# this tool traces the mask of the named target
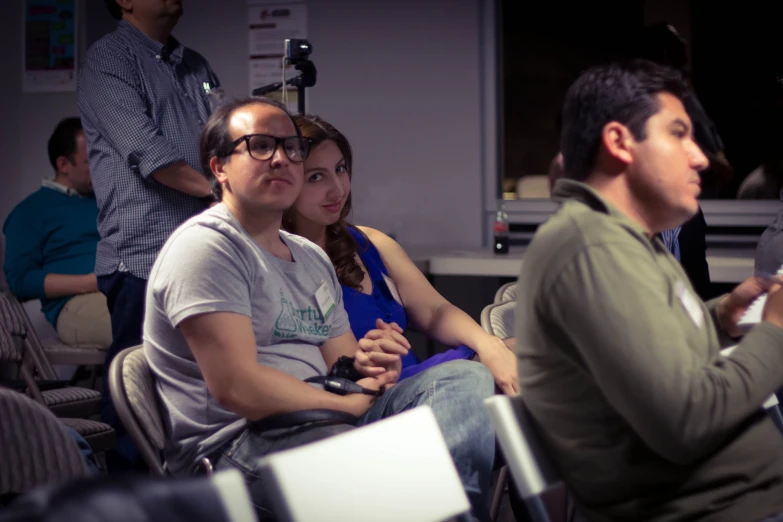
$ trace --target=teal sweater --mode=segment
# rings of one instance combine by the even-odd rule
[[[47,299],[44,292],[44,279],[48,273],[82,275],[94,272],[97,243],[100,239],[97,230],[98,207],[94,198],[71,196],[50,188],[44,186],[17,205],[8,217],[3,227],[6,240],[6,249],[4,269],[11,290],[20,300],[41,299],[42,311],[50,323],[56,327],[57,317],[70,296]]]

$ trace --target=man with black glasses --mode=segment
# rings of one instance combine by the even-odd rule
[[[144,330],[145,352],[156,379],[168,429],[164,455],[169,471],[188,474],[206,456],[217,469],[237,468],[244,473],[261,518],[268,516],[269,502],[258,471],[261,456],[341,433],[420,405],[431,406],[473,507],[474,516],[488,521],[488,496],[494,456],[494,433],[481,403],[495,391],[493,377],[483,365],[473,361],[451,361],[396,383],[401,369],[400,355],[407,354],[409,343],[389,325],[381,324],[357,342],[351,330],[336,273],[326,253],[309,240],[280,230],[284,211],[294,203],[304,182],[304,162],[310,147],[282,105],[259,98],[231,102],[217,109],[205,126],[201,140],[201,160],[219,204],[180,226],[165,244],[150,274]],[[329,424],[284,425],[282,419],[316,409],[332,410],[338,417]],[[318,385],[331,369],[346,377],[344,387],[360,386],[359,393],[333,394]]]

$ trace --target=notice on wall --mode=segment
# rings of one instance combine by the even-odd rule
[[[77,48],[76,41],[77,21],[76,0],[24,0],[23,41],[23,86],[23,92],[53,92],[74,91],[76,87],[77,57]]]
[[[262,87],[275,84],[282,84],[299,73],[290,66],[283,69],[284,43],[286,39],[307,39],[307,13],[306,4],[302,1],[283,2],[266,0],[248,0],[248,43],[249,91]],[[296,90],[290,87],[286,91],[288,107],[296,108]],[[267,96],[282,99],[282,86],[271,92]]]

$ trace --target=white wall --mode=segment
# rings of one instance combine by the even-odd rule
[[[308,37],[314,48],[312,59],[318,69],[318,84],[310,90],[310,109],[331,121],[350,138],[355,151],[354,186],[355,221],[395,233],[405,245],[479,246],[481,242],[481,192],[482,186],[480,136],[479,48],[480,0],[308,0]],[[21,94],[21,52],[3,56],[5,75],[0,103],[5,122],[0,148],[3,160],[0,220],[4,220],[15,203],[39,186],[40,179],[51,172],[46,155],[46,140],[58,120],[77,113],[74,94]],[[185,13],[174,33],[182,42],[203,54],[215,69],[230,95],[248,94],[246,0],[185,0]],[[18,49],[21,41],[22,0],[5,0],[0,10],[0,42],[4,49]],[[88,35],[107,22],[101,0],[83,0],[89,13],[86,19]]]
[[[0,157],[2,161],[0,174],[0,224],[4,221],[10,211],[16,203],[38,187],[42,178],[54,174],[48,160],[46,149],[47,140],[55,125],[63,118],[77,114],[74,93],[38,94],[22,94],[21,89],[21,76],[22,1],[3,1],[0,10],[0,48],[5,49],[1,61],[4,77],[0,84],[0,111],[3,121],[0,143]],[[0,233],[0,253],[4,252],[4,238]]]

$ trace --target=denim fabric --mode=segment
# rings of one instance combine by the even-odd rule
[[[362,426],[421,405],[429,405],[434,413],[472,506],[474,516],[483,521],[489,521],[489,500],[491,476],[495,454],[495,435],[482,402],[494,394],[494,380],[487,368],[477,362],[460,360],[444,363],[396,384],[375,403],[360,419],[358,425]],[[258,474],[259,459],[270,453],[299,446],[351,430],[352,426],[334,425],[309,429],[297,428],[259,433],[249,427],[221,449],[215,463],[216,470],[234,467],[243,472],[260,519],[267,520],[271,518],[268,501]]]
[[[90,475],[98,474],[99,470],[95,462],[93,452],[88,442],[74,429],[69,427],[66,430],[68,434],[74,441],[77,445]]]

